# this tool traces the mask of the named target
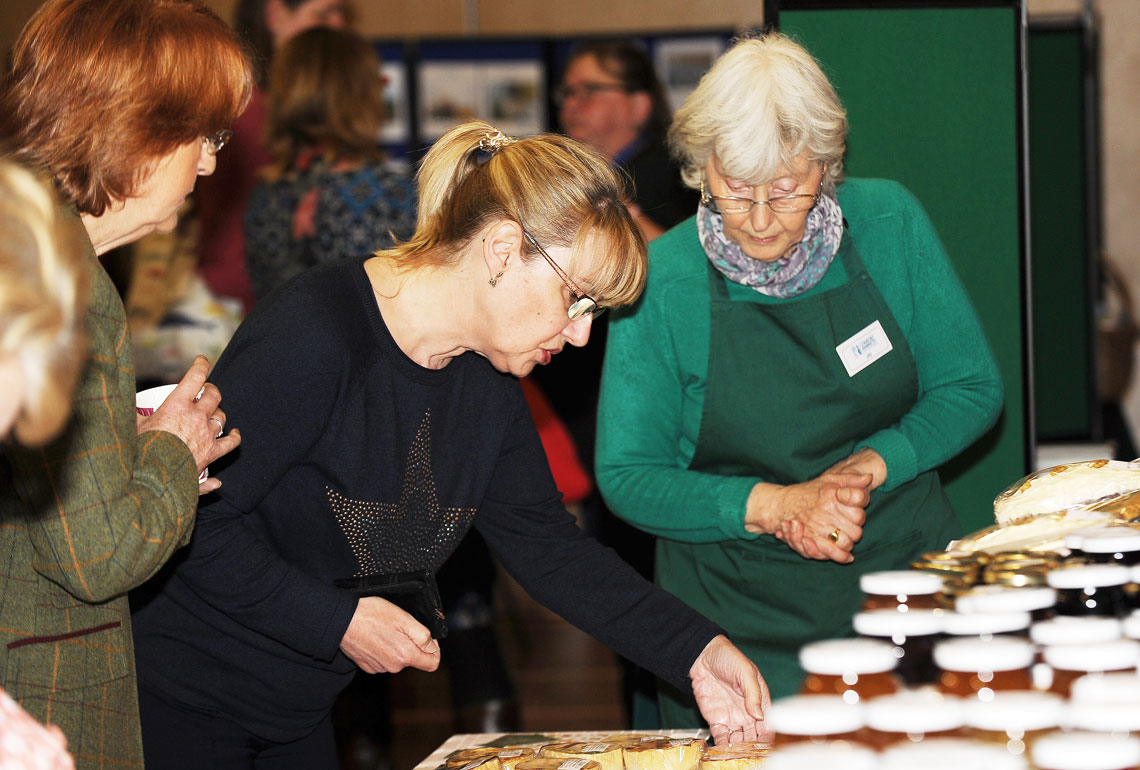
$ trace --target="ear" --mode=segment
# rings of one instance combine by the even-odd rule
[[[509,219],[500,219],[484,229],[481,246],[482,256],[491,279],[505,273],[511,265],[521,264],[521,253],[523,240],[522,227],[516,222]]]
[[[632,116],[638,129],[646,125],[650,118],[652,113],[652,100],[650,96],[647,92],[636,92],[630,95],[632,110]]]

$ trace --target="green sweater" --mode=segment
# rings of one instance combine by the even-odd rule
[[[710,336],[709,290],[706,255],[699,243],[695,216],[660,237],[651,244],[648,283],[642,298],[611,321],[601,387],[596,460],[597,482],[611,509],[628,522],[660,537],[689,542],[711,542],[759,536],[744,530],[745,505],[752,487],[765,478],[731,477],[686,470],[697,446],[705,388]],[[898,183],[882,180],[849,180],[838,187],[838,200],[863,262],[903,332],[918,369],[918,400],[898,423],[883,426],[857,444],[879,452],[889,472],[883,490],[890,490],[947,461],[974,441],[995,422],[1002,404],[1002,382],[981,325],[932,225],[918,201]],[[794,301],[768,297],[746,286],[726,281],[732,301],[767,303]],[[838,259],[808,296],[845,284],[848,277]],[[779,408],[779,404],[740,404],[740,408]],[[788,389],[796,386],[793,372],[788,372]]]

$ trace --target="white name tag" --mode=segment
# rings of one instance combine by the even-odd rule
[[[836,350],[849,376],[853,376],[892,350],[892,345],[879,321],[877,320],[837,346]]]

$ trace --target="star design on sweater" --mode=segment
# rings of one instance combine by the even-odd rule
[[[326,489],[332,511],[359,563],[358,576],[391,573],[438,567],[456,548],[474,518],[476,508],[448,507],[441,506],[431,466],[431,409],[425,412],[408,454],[401,491],[397,502],[376,502],[350,499],[330,487]]]

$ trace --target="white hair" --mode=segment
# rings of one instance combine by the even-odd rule
[[[699,189],[709,155],[715,153],[726,175],[757,185],[771,180],[783,169],[794,168],[794,160],[800,156],[826,164],[824,188],[832,191],[842,176],[847,128],[846,113],[835,91],[816,60],[803,47],[783,34],[771,33],[760,37],[741,39],[716,61],[675,115],[669,134],[669,143],[681,162],[684,184]]]

